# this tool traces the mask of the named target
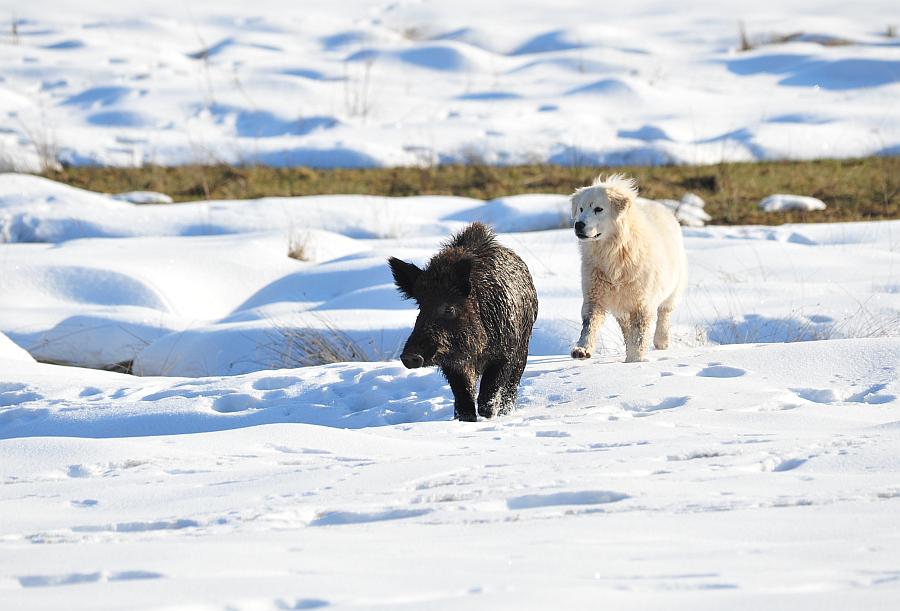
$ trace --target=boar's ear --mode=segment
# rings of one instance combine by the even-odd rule
[[[415,299],[414,291],[415,283],[423,271],[415,265],[393,257],[389,258],[389,265],[391,269],[395,283],[402,295],[407,299]]]
[[[472,258],[463,258],[456,262],[453,267],[453,271],[457,286],[461,296],[466,297],[471,293],[471,282]]]

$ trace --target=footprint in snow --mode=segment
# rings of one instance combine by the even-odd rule
[[[17,383],[0,383],[0,407],[6,407],[19,405],[23,403],[44,399],[44,396],[28,390],[25,384]]]
[[[309,522],[309,526],[326,526],[343,525],[364,523],[411,518],[431,513],[430,509],[392,509],[372,512],[337,511],[327,511],[318,514],[316,518]]]
[[[300,382],[299,378],[291,376],[275,376],[271,377],[263,378],[254,381],[252,385],[253,389],[270,391],[283,389]]]
[[[535,434],[536,437],[555,438],[562,438],[571,436],[569,432],[564,431],[554,430],[548,430],[544,431],[537,431]]]
[[[882,392],[887,386],[886,384],[875,384],[859,392],[848,396],[833,388],[818,389],[814,388],[790,388],[789,390],[801,399],[820,404],[831,404],[844,402],[877,405],[888,403],[896,399],[895,395]]]
[[[261,404],[260,399],[251,395],[242,393],[231,393],[219,397],[213,402],[212,409],[220,413],[234,413],[256,408]]]
[[[592,490],[585,491],[561,492],[546,494],[534,494],[508,498],[507,507],[511,510],[520,510],[554,506],[577,505],[593,505],[613,503],[629,498],[626,494],[610,491]]]
[[[689,396],[676,397],[667,397],[658,403],[654,404],[639,402],[627,402],[622,405],[623,409],[635,413],[635,416],[647,416],[654,412],[664,410],[674,409],[685,406],[690,400]]]
[[[798,458],[797,457],[787,459],[771,458],[764,460],[761,465],[763,471],[770,472],[782,472],[791,471],[805,464],[809,460],[806,458]]]
[[[727,366],[719,364],[710,363],[709,366],[699,371],[696,375],[700,377],[729,378],[739,377],[744,375],[748,372],[742,369]]]
[[[82,508],[94,507],[100,502],[95,499],[81,499],[79,500],[71,500],[69,504],[73,507]]]

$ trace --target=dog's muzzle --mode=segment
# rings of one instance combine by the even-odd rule
[[[585,232],[586,224],[580,221],[575,223],[574,227],[574,231],[578,239],[583,240],[590,240],[598,238],[600,235],[599,233],[593,236],[588,236]]]

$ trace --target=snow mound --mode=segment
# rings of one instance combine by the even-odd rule
[[[176,236],[221,235],[277,230],[290,233],[306,230],[318,230],[339,233],[351,238],[384,238],[408,235],[445,235],[475,220],[491,223],[499,231],[533,231],[558,228],[565,198],[560,195],[526,195],[487,201],[452,196],[380,197],[347,195],[270,198],[241,201],[218,201],[183,203],[176,206],[144,206],[32,176],[0,173],[0,242],[57,242],[96,237]]]
[[[759,202],[758,206],[761,210],[769,212],[795,210],[806,211],[826,210],[826,204],[817,198],[806,196],[786,194],[775,194],[766,197]]]
[[[711,220],[711,216],[704,210],[705,204],[704,200],[697,195],[689,192],[682,197],[680,201],[668,199],[654,200],[672,210],[681,225],[689,227],[702,227]]]
[[[168,195],[156,192],[148,191],[131,191],[113,195],[112,198],[117,200],[129,202],[135,204],[169,204],[173,203],[173,199]]]

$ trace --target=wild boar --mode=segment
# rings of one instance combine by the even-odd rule
[[[419,311],[414,328],[403,349],[401,360],[408,369],[430,366],[440,367],[453,392],[455,417],[464,421],[476,421],[475,389],[478,376],[481,380],[477,398],[477,413],[486,418],[507,413],[515,404],[517,387],[525,367],[530,339],[538,308],[536,291],[527,266],[512,250],[500,245],[491,229],[480,223],[473,223],[453,237],[429,262],[425,269],[393,257],[388,260],[396,284],[402,296],[418,303]]]

